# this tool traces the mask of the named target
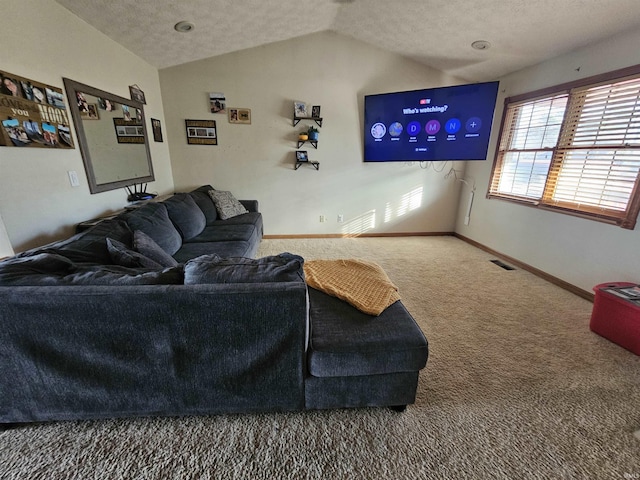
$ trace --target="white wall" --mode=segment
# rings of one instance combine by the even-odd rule
[[[456,223],[456,232],[504,254],[512,257],[588,291],[596,284],[613,281],[640,281],[640,255],[637,250],[640,243],[640,227],[631,230],[566,215],[545,211],[494,199],[488,200],[486,196],[496,145],[504,98],[610,71],[640,63],[640,32],[629,32],[502,78],[488,160],[484,162],[470,163],[467,167],[466,176],[475,180],[477,188],[469,226],[464,225],[469,188],[463,187]]]
[[[150,117],[160,119],[164,125],[164,118],[157,70],[51,0],[22,0],[2,9],[2,46],[0,50],[0,70],[5,71],[64,89],[62,77],[66,77],[124,97],[129,98],[129,85],[136,84],[146,93],[145,114],[150,131]],[[37,148],[0,147],[0,212],[15,250],[19,251],[67,236],[72,233],[75,223],[121,208],[126,205],[126,191],[121,190],[90,195],[75,131],[72,127],[75,149],[50,150]],[[151,149],[156,181],[149,184],[148,190],[166,194],[174,188],[167,143],[156,143],[151,140]],[[67,171],[77,171],[81,186],[71,188]]]
[[[460,184],[444,177],[452,164],[436,166],[445,170],[441,173],[412,164],[363,164],[362,137],[363,95],[462,83],[459,79],[336,33],[323,32],[161,70],[160,79],[176,190],[184,190],[207,183],[218,189],[230,190],[239,198],[259,199],[267,235],[405,232],[453,232]],[[293,100],[305,101],[310,105],[321,105],[324,121],[317,150],[306,144],[310,159],[321,162],[319,172],[306,165],[294,171],[297,134],[309,121],[292,127]],[[187,145],[184,119],[216,119],[219,141],[217,146]],[[229,124],[226,115],[211,114],[208,107],[208,92],[224,92],[229,107],[244,107],[252,109],[252,125]],[[338,214],[344,214],[345,224],[337,223]],[[327,223],[319,223],[319,215],[327,215]]]

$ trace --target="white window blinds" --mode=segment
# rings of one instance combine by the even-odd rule
[[[500,141],[493,170],[488,196],[517,200],[545,208],[551,208],[618,224],[626,228],[633,228],[640,208],[640,195],[638,184],[640,169],[640,75],[633,76],[556,92],[545,96],[511,103],[507,100]]]

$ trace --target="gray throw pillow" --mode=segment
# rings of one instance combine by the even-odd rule
[[[132,231],[139,230],[143,231],[152,238],[164,250],[171,255],[175,254],[182,246],[182,238],[180,234],[169,218],[167,209],[163,202],[151,202],[133,210],[125,215],[125,219]]]
[[[131,268],[163,269],[162,265],[136,251],[131,249],[119,241],[107,238],[106,241],[109,253],[113,262],[118,265]]]
[[[216,254],[204,255],[188,261],[185,265],[184,285],[191,284],[239,283],[285,282],[304,281],[303,265],[304,261],[302,257],[288,253],[283,253],[278,255],[254,259],[243,257],[221,257]]]
[[[139,253],[161,265],[163,267],[173,267],[178,265],[178,262],[161,248],[153,239],[143,232],[139,230],[134,231],[133,245],[134,249]]]
[[[208,192],[216,207],[219,217],[224,220],[243,214],[248,213],[248,210],[234,197],[232,193],[228,191],[212,190]]]

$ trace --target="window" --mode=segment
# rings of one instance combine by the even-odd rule
[[[615,224],[633,230],[640,208],[640,66],[520,96],[506,99],[500,137],[492,172],[488,198],[499,198]]]

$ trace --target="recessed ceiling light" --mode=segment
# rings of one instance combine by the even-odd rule
[[[482,40],[477,40],[479,41],[475,41],[471,44],[472,48],[479,50],[486,50],[490,48],[491,46],[490,42]]]
[[[195,27],[196,26],[192,23],[187,21],[182,21],[175,24],[174,29],[179,32],[184,33],[192,31]]]

